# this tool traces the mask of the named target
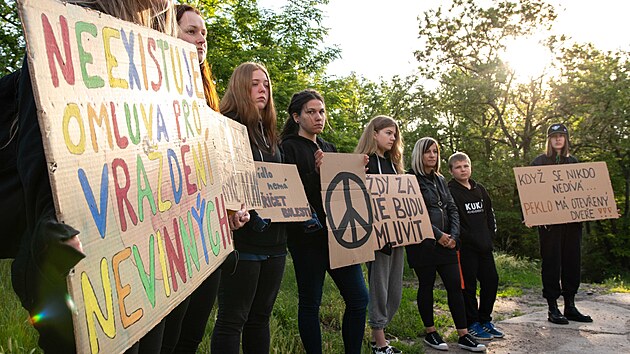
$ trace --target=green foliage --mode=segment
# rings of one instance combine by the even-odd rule
[[[603,283],[613,292],[630,293],[630,278],[627,276],[623,277],[618,275],[608,279]]]
[[[498,228],[494,242],[496,249],[525,257],[532,258],[539,258],[539,253],[538,236],[536,228],[527,228],[522,222],[522,216],[520,212],[514,211],[502,211],[495,208],[495,215],[497,222]]]
[[[554,101],[557,110],[567,117],[573,132],[571,139],[573,150],[582,161],[606,161],[614,190],[617,203],[620,209],[621,219],[594,222],[587,225],[583,243],[583,260],[584,276],[588,279],[599,281],[630,269],[630,138],[630,63],[627,51],[603,52],[587,44],[559,48],[562,75],[553,82]]]
[[[222,96],[234,68],[243,62],[250,61],[260,62],[267,67],[274,84],[274,99],[281,118],[293,93],[312,85],[315,80],[323,75],[325,67],[333,60],[339,56],[339,49],[321,45],[329,29],[322,26],[322,6],[327,4],[328,0],[291,0],[277,13],[259,8],[255,0],[241,1],[201,1],[199,6],[206,19],[208,31],[208,52],[207,57],[217,81],[218,94]]]
[[[540,270],[540,262],[526,257],[517,257],[501,252],[495,252],[495,262],[499,276],[499,288],[505,288],[516,287],[521,289],[526,288],[538,288],[542,286],[539,270]]]
[[[15,71],[21,67],[21,63],[24,53],[24,39],[22,35],[22,29],[20,20],[17,12],[17,8],[15,0],[3,0],[0,4],[0,27],[3,29],[0,32],[0,77]]]
[[[13,291],[11,284],[10,260],[0,260],[0,293],[3,294],[3,300],[0,306],[0,353],[42,353],[37,344],[38,335],[35,329],[30,325],[28,312],[22,308],[20,303]]]

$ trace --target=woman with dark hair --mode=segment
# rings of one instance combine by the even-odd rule
[[[319,170],[326,152],[337,152],[335,146],[325,141],[317,135],[323,131],[326,121],[324,98],[316,90],[304,90],[293,95],[288,108],[289,115],[281,135],[281,146],[285,155],[285,162],[296,164],[309,202],[319,219],[301,224],[291,224],[289,229],[288,246],[292,256],[298,289],[299,300],[298,313],[298,325],[301,339],[306,352],[310,354],[322,354],[321,332],[319,316],[325,273],[329,274],[339,290],[346,304],[342,325],[342,335],[346,354],[360,354],[365,327],[366,309],[368,302],[368,295],[360,264],[333,269],[329,265],[328,234],[322,200]]]
[[[548,321],[558,324],[568,324],[570,320],[580,322],[593,322],[590,316],[581,314],[575,306],[575,296],[580,285],[581,273],[581,253],[582,223],[565,223],[567,224],[546,225],[538,227],[541,258],[541,272],[543,287],[543,297],[548,301]],[[569,133],[567,127],[563,124],[552,124],[547,131],[547,144],[546,152],[535,158],[531,165],[535,166],[577,163],[578,159],[569,153]],[[564,315],[559,310],[557,300],[561,294],[565,300]]]
[[[424,137],[417,141],[412,152],[412,159],[411,163],[412,171],[416,176],[432,226],[434,238],[425,240],[419,244],[406,246],[408,263],[417,275],[418,281],[417,304],[426,332],[424,342],[436,350],[448,350],[448,346],[437,332],[434,325],[433,310],[434,303],[433,292],[437,272],[440,276],[447,291],[448,304],[459,336],[458,346],[466,350],[477,352],[486,350],[485,345],[479,343],[468,333],[458,260],[456,250],[460,247],[459,234],[459,216],[457,207],[451,195],[444,177],[440,172],[440,152],[438,143],[434,138]]]
[[[211,353],[238,354],[241,346],[241,336],[243,353],[269,353],[270,337],[269,322],[272,311],[282,280],[286,259],[286,234],[285,224],[262,219],[255,211],[251,211],[251,220],[233,234],[234,245],[236,257],[236,264],[232,271],[222,270],[218,296],[218,312],[211,341]],[[278,145],[275,108],[270,77],[265,67],[259,63],[247,62],[238,66],[232,74],[225,94],[220,104],[221,113],[245,125],[247,129],[254,161],[259,161],[280,163],[282,159]]]

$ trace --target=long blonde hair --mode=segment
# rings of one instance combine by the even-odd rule
[[[234,114],[240,119],[241,123],[247,126],[250,138],[256,145],[260,142],[266,141],[269,146],[269,151],[274,152],[278,142],[277,125],[276,127],[277,117],[273,97],[271,80],[267,70],[262,64],[251,62],[246,62],[241,64],[235,69],[230,78],[225,94],[220,103],[220,112],[225,115]],[[261,70],[269,81],[269,96],[267,104],[263,110],[259,110],[251,96],[252,78],[253,72],[257,70]],[[259,124],[263,124],[264,132],[259,132]],[[267,147],[257,146],[262,149]]]
[[[365,128],[354,151],[356,153],[371,155],[377,153],[378,148],[374,134],[385,128],[394,127],[396,131],[396,139],[391,149],[388,153],[389,158],[394,165],[398,173],[404,173],[403,150],[403,142],[401,133],[397,123],[393,118],[383,115],[379,115],[372,119]]]
[[[173,36],[177,35],[177,25],[175,21],[174,8],[170,0],[70,0],[67,2],[94,9],[120,19],[148,27]]]

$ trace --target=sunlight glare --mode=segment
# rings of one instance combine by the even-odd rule
[[[532,78],[536,79],[542,75],[547,75],[551,65],[552,57],[550,50],[541,44],[537,38],[527,37],[518,37],[507,43],[505,52],[500,57],[508,64],[511,69],[515,71],[516,82],[523,83],[529,82]]]

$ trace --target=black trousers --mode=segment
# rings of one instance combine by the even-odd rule
[[[205,280],[203,281],[195,291],[166,317],[164,334],[162,342],[161,354],[174,353],[182,354],[185,353],[193,354],[197,352],[198,347],[203,339],[207,323],[217,296],[221,274],[221,270],[217,269]]]
[[[239,260],[234,273],[222,271],[218,297],[218,313],[211,340],[211,353],[222,354],[238,354],[240,350],[241,336],[242,334],[242,352],[246,354],[257,353],[269,353],[270,341],[269,321],[272,311],[281,283],[285,268],[286,256],[277,256],[261,261],[253,261]]]
[[[487,252],[478,252],[468,249],[460,249],[460,256],[462,271],[465,287],[463,291],[464,302],[466,310],[466,315],[467,325],[469,326],[476,322],[490,322],[492,319],[491,315],[496,298],[498,287],[498,275],[493,255],[491,251]],[[480,288],[479,299],[479,303],[476,296],[477,288],[477,281],[479,281]]]
[[[433,292],[436,276],[436,272],[439,274],[446,289],[449,308],[455,325],[457,329],[462,329],[467,328],[464,302],[461,287],[461,281],[458,263],[453,264],[431,265],[427,266],[415,267],[414,270],[418,278],[419,286],[417,296],[417,304],[419,312],[425,327],[430,327],[434,326],[433,310],[434,303]]]
[[[543,287],[543,298],[550,300],[557,300],[561,294],[564,297],[573,296],[577,293],[581,280],[581,253],[582,223],[569,223],[563,224],[538,227],[540,246],[540,252],[542,261],[541,272]]]

